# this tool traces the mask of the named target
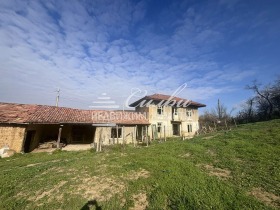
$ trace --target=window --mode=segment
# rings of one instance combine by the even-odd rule
[[[192,125],[190,123],[188,126],[187,124],[188,130],[188,132],[191,133],[192,131]]]
[[[186,113],[187,117],[191,117],[192,115],[192,114],[191,110],[186,110]]]
[[[122,128],[118,128],[118,132],[117,133],[117,128],[112,128],[111,131],[111,138],[122,138]]]
[[[157,113],[158,115],[162,115],[163,113],[163,106],[158,106],[157,109]]]
[[[159,122],[157,124],[157,129],[159,133],[162,131],[162,124],[163,123]]]
[[[178,115],[178,108],[176,107],[171,108],[173,109],[173,113],[174,115]]]

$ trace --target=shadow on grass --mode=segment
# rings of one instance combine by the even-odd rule
[[[90,210],[91,209],[102,210],[101,206],[99,206],[96,200],[91,200],[87,202],[80,210]]]

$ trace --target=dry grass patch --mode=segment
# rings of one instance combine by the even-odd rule
[[[75,184],[74,186],[76,190],[72,193],[74,194],[78,194],[86,199],[95,199],[99,201],[103,201],[107,200],[111,198],[115,195],[121,193],[125,190],[125,186],[124,183],[114,179],[113,178],[103,177],[93,176],[95,177],[91,177],[79,178],[79,183]]]
[[[235,158],[234,161],[238,163],[244,163],[244,161],[243,160],[239,158]]]
[[[185,154],[179,155],[179,157],[185,158],[189,158],[191,155],[191,153],[187,153]]]
[[[249,194],[252,195],[262,202],[268,205],[275,207],[280,207],[280,197],[272,193],[267,192],[265,191],[261,188],[253,188]]]
[[[206,165],[196,165],[199,167],[205,169],[208,173],[210,175],[215,176],[224,180],[230,178],[231,178],[231,171],[230,171],[227,169],[223,169],[215,167],[212,165],[204,164]]]
[[[139,171],[133,171],[129,172],[129,173],[126,177],[127,179],[132,180],[136,180],[140,178],[146,178],[150,177],[150,172],[144,169],[140,169]]]
[[[60,162],[60,160],[51,160],[53,161],[49,161],[36,163],[26,165],[25,167],[32,167],[40,165],[45,164],[51,163]]]
[[[130,208],[130,210],[142,210],[146,209],[146,208],[148,205],[147,197],[146,193],[142,192],[140,192],[140,193],[132,195],[132,197],[134,201],[134,207]]]
[[[206,153],[211,156],[216,156],[216,153],[212,150],[208,149]]]
[[[54,196],[60,200],[63,198],[60,196],[57,197],[56,195],[60,195],[59,194],[61,187],[62,187],[68,182],[66,181],[62,181],[60,182],[51,189],[47,191],[40,191],[36,193],[34,197],[30,197],[29,199],[30,201],[34,201],[36,202],[42,199],[43,198],[47,197],[51,200],[53,199],[50,199]]]
[[[213,136],[208,136],[201,138],[204,140],[208,140],[213,138],[217,136],[218,135],[211,135]]]

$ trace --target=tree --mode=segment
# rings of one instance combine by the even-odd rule
[[[246,102],[241,105],[242,109],[243,110],[240,110],[236,117],[237,121],[242,123],[246,123],[255,121],[255,107],[254,109],[255,100],[254,98],[250,98],[246,100]]]
[[[273,106],[274,108],[271,98],[271,89],[268,84],[263,90],[260,89],[261,85],[262,84],[258,84],[256,80],[254,80],[252,85],[247,85],[246,88],[254,91],[256,95],[255,98],[258,103],[259,110],[260,110],[263,115],[264,118],[267,119],[271,119],[273,110]]]
[[[219,102],[221,101],[218,99],[218,101],[217,106],[213,109],[212,110],[212,115],[215,116],[218,121],[220,121],[229,117],[229,115],[227,111],[227,107],[223,104]]]
[[[275,81],[271,88],[271,99],[274,106],[274,115],[277,115],[275,116],[280,117],[280,76],[278,76],[278,77]]]

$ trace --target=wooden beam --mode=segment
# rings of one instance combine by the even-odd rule
[[[62,131],[62,127],[59,127],[59,130],[57,142],[57,147],[59,150],[60,146],[61,135]]]
[[[144,135],[143,130],[143,126],[141,126],[141,140],[143,144],[143,133]]]
[[[102,150],[102,139],[103,135],[102,137],[103,133],[103,128],[101,128],[100,136],[99,141],[99,152],[103,151]]]
[[[146,136],[147,146],[149,146],[149,142],[148,133],[148,126],[146,126]]]
[[[118,124],[116,127],[117,139],[117,144],[119,144],[118,131]]]
[[[137,142],[138,142],[137,138],[139,134],[138,133],[138,126],[136,124],[135,129],[136,129],[135,138]]]
[[[166,128],[164,124],[164,141],[166,141]]]
[[[180,137],[182,137],[182,140],[184,140],[182,133],[182,123],[180,123],[179,130],[180,128],[180,133],[179,131]]]
[[[133,144],[135,148],[134,137],[134,129],[133,127],[133,132],[131,132],[132,144],[133,142]]]
[[[125,135],[124,128],[126,127],[122,126],[122,134],[123,144],[125,144]]]

